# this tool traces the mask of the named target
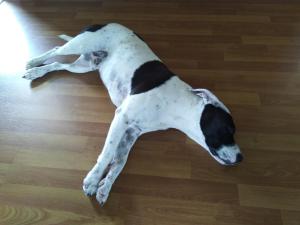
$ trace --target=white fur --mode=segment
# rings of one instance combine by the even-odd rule
[[[83,73],[99,69],[101,78],[107,89],[113,103],[118,107],[107,136],[104,147],[95,165],[85,178],[83,184],[83,190],[88,195],[96,194],[100,205],[105,203],[112,185],[125,164],[130,150],[134,143],[140,135],[147,132],[172,128],[180,130],[208,151],[200,125],[200,118],[205,105],[209,103],[217,104],[229,112],[227,108],[210,91],[203,89],[193,90],[190,86],[175,76],[159,87],[141,94],[130,95],[131,80],[135,70],[145,62],[159,59],[151,50],[146,43],[141,40],[130,29],[118,24],[109,24],[95,32],[84,32],[73,38],[66,35],[59,35],[62,39],[68,41],[65,45],[55,48],[28,62],[24,78],[32,80],[42,76],[51,71],[60,70],[67,70],[76,73]],[[62,64],[57,62],[36,68],[49,58],[59,55],[69,55],[72,54],[81,55],[73,64]],[[224,158],[233,162],[239,149],[232,150],[224,148],[222,152]],[[107,57],[102,57],[93,53],[108,52]],[[218,162],[223,163],[220,159],[213,156]]]

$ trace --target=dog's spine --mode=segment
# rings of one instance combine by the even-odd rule
[[[59,35],[58,36],[58,37],[68,42],[69,41],[72,39],[73,39],[73,37],[63,34]]]

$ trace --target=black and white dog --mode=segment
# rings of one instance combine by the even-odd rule
[[[59,70],[66,70],[76,73],[83,73],[96,70],[100,70],[100,76],[108,91],[113,104],[117,107],[114,118],[112,122],[102,151],[95,165],[83,181],[83,189],[86,195],[95,195],[101,206],[106,202],[113,183],[125,165],[130,150],[139,136],[148,132],[173,128],[180,130],[209,152],[212,157],[223,165],[232,165],[242,161],[242,156],[239,148],[235,143],[234,138],[235,128],[233,120],[228,109],[216,96],[206,89],[194,89],[180,79],[165,66],[142,39],[129,29],[119,24],[111,23],[106,25],[94,25],[87,28],[74,38],[66,35],[58,36],[68,42],[62,46],[57,47],[29,61],[24,78],[31,80],[44,76],[48,72]],[[70,64],[63,64],[56,62],[46,65],[42,65],[46,60],[57,55],[81,55],[76,61]]]

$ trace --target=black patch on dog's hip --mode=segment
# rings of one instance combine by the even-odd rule
[[[146,92],[163,84],[172,77],[175,76],[163,63],[157,60],[153,60],[155,61],[150,61],[145,63],[138,68],[134,73],[131,84],[131,95],[138,94],[145,92]]]
[[[84,28],[80,33],[89,32],[95,32],[101,29],[107,25],[108,24],[93,24],[95,25],[91,25]]]

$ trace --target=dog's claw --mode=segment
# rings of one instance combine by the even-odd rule
[[[35,68],[30,69],[26,71],[24,75],[23,74],[22,78],[30,80],[34,80],[38,78],[43,76],[45,73],[44,71],[39,68],[35,67]]]
[[[90,173],[84,178],[83,185],[83,190],[86,196],[91,196],[95,194],[96,194],[98,188],[98,184],[99,182],[97,178],[91,174]]]
[[[106,195],[97,195],[96,198],[101,207],[103,207],[106,202],[107,198],[104,200],[105,196]]]
[[[105,202],[106,203],[108,196],[109,192],[107,188],[99,188],[97,192],[96,198],[100,205],[103,206],[104,206]]]
[[[103,206],[105,205],[103,204],[105,204],[107,200],[109,195],[110,187],[105,183],[105,179],[104,179],[100,182],[99,187],[97,191],[96,198],[100,205]]]
[[[83,190],[86,196],[91,196],[95,194],[96,194],[98,187],[97,185],[89,184],[84,184],[83,186]]]
[[[27,71],[22,77],[23,78],[28,80],[32,80],[36,79],[32,74]]]

